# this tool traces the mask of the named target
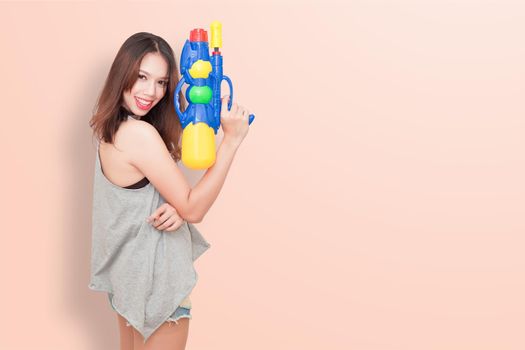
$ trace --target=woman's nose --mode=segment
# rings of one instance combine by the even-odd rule
[[[149,84],[148,84],[147,88],[145,92],[147,95],[151,96],[155,96],[155,92],[156,87],[154,82]]]

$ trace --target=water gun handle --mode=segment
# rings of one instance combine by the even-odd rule
[[[228,82],[230,92],[230,96],[228,104],[228,111],[231,110],[231,106],[233,101],[233,86],[231,81],[229,77],[223,75],[223,80],[226,80],[227,84]],[[249,117],[249,125],[252,123],[255,117],[253,114],[250,114]],[[220,107],[220,104],[219,105]]]
[[[174,100],[175,108],[176,112],[179,117],[182,126],[183,125],[184,125],[185,114],[182,113],[180,109],[179,95],[182,87],[185,82],[185,79],[183,75],[177,84],[176,89],[174,95]]]

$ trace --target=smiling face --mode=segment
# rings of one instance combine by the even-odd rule
[[[131,90],[124,91],[123,96],[123,106],[135,116],[140,117],[145,115],[163,98],[169,84],[168,69],[168,63],[160,53],[156,52],[150,52],[145,55],[141,62],[138,77]]]

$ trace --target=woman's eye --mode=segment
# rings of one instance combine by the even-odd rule
[[[159,81],[159,82],[162,86],[166,86],[168,85],[168,81]],[[148,78],[144,75],[140,74],[138,76],[139,79],[143,79],[144,77],[144,79]]]

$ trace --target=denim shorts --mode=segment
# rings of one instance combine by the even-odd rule
[[[178,324],[178,319],[183,318],[187,318],[191,319],[192,318],[191,314],[191,310],[188,308],[182,307],[180,306],[176,308],[176,310],[170,316],[167,320],[167,321],[171,327],[171,322],[176,322],[174,323]],[[112,303],[112,294],[108,292],[108,296],[109,302],[114,311],[118,313],[116,309],[114,307]],[[132,326],[127,322],[126,322],[126,326]]]

